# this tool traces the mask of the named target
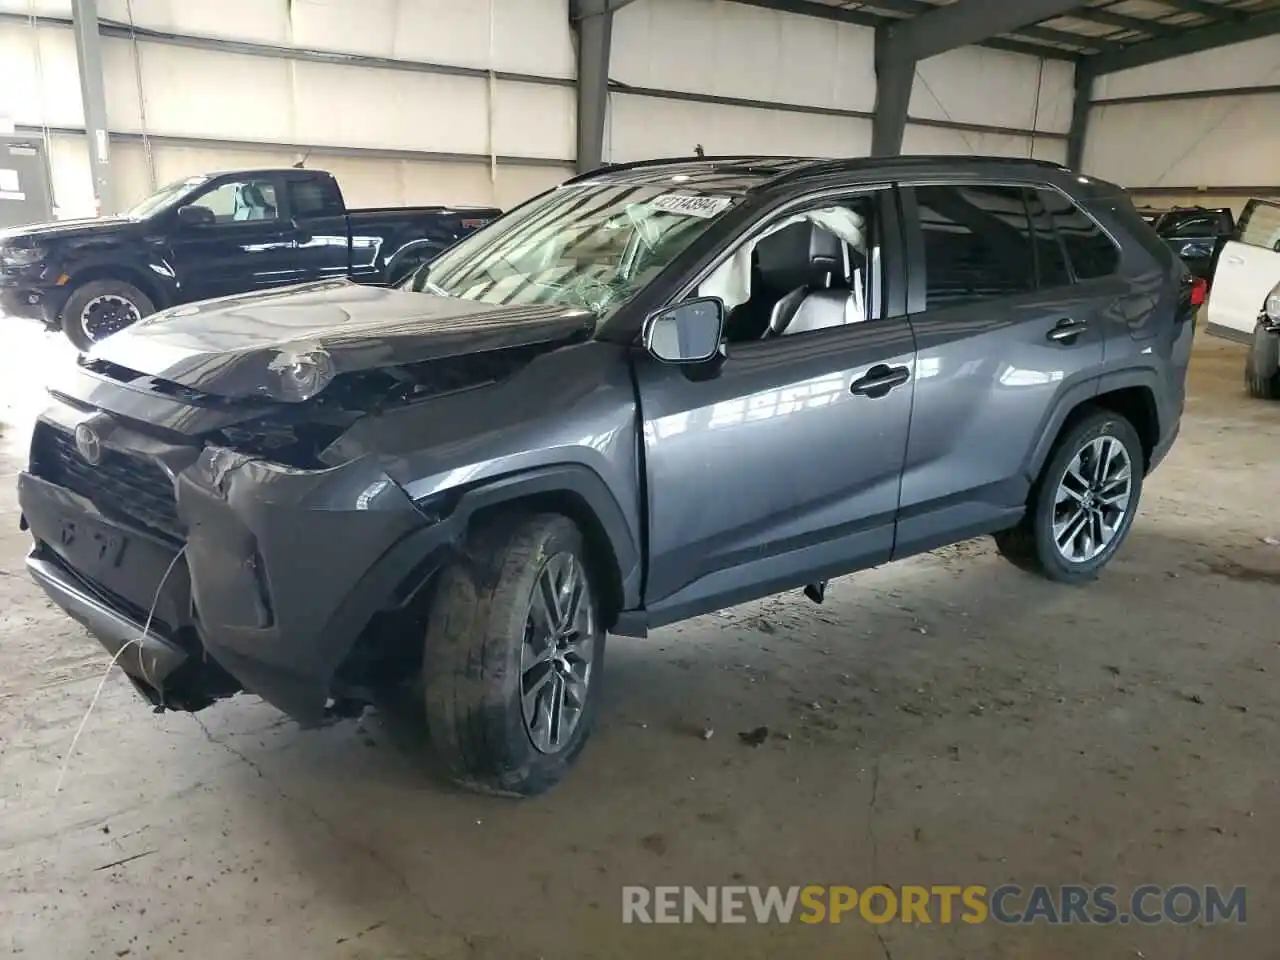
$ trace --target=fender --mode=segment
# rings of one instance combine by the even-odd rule
[[[448,520],[468,525],[476,512],[539,496],[568,493],[578,497],[585,503],[599,523],[611,547],[621,588],[622,610],[640,605],[642,565],[637,533],[630,529],[622,509],[612,491],[599,475],[585,465],[566,463],[535,468],[487,481],[463,492]]]
[[[1029,484],[1033,483],[1043,467],[1068,417],[1078,408],[1101,394],[1132,387],[1142,387],[1150,390],[1156,400],[1158,420],[1163,421],[1159,407],[1159,380],[1155,369],[1143,367],[1134,367],[1100,375],[1074,384],[1061,393],[1042,426],[1038,443],[1032,451],[1024,467],[1024,474]]]
[[[172,269],[162,257],[123,256],[121,250],[104,250],[64,266],[64,270],[70,278],[66,286],[70,290],[92,280],[114,279],[135,285],[152,300],[158,310],[174,305],[177,301],[177,287]]]

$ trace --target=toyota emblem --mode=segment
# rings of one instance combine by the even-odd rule
[[[76,448],[80,455],[89,465],[96,466],[100,464],[102,457],[102,444],[99,435],[92,427],[85,423],[81,423],[76,428],[74,436]]]

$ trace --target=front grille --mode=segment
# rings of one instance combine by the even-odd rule
[[[106,516],[135,523],[172,538],[182,538],[183,530],[177,512],[172,481],[156,463],[142,457],[104,448],[100,465],[91,465],[79,454],[71,434],[45,423],[39,423],[36,428],[32,450],[32,473],[87,498]]]

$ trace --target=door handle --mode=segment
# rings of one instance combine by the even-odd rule
[[[1236,255],[1231,255],[1226,258],[1227,263],[1234,265],[1241,265],[1245,262],[1243,257]]]
[[[896,387],[906,383],[910,378],[910,369],[904,366],[891,367],[882,363],[870,368],[865,375],[852,383],[850,388],[851,394],[873,398],[883,397]]]
[[[1057,343],[1072,344],[1088,326],[1086,322],[1067,319],[1058,322],[1046,335],[1047,339]]]

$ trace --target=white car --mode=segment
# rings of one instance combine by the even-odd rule
[[[1208,306],[1207,329],[1209,333],[1248,344],[1251,348],[1246,367],[1246,383],[1252,396],[1280,400],[1280,202],[1253,198],[1247,205],[1237,227],[1235,237],[1223,247],[1215,272]]]

